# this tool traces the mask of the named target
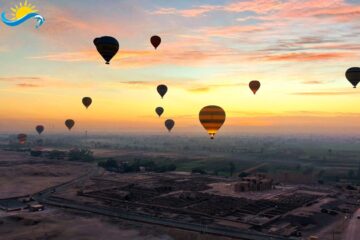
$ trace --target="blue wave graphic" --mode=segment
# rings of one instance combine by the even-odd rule
[[[1,17],[1,19],[6,25],[11,26],[17,26],[27,21],[28,20],[33,18],[37,20],[37,23],[35,27],[38,28],[45,22],[45,19],[40,15],[36,13],[30,13],[19,19],[14,21],[12,21],[6,18],[6,13],[4,12],[2,12]]]

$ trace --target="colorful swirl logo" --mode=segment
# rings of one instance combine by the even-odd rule
[[[12,18],[8,19],[5,12],[2,12],[1,17],[2,22],[11,27],[17,26],[25,22],[30,19],[35,19],[37,22],[35,27],[38,28],[43,25],[45,21],[44,17],[37,13],[37,11],[34,5],[30,4],[27,0],[25,0],[25,2],[15,6],[15,7],[11,8],[12,14]]]

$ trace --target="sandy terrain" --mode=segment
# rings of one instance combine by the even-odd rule
[[[0,235],[2,240],[33,240],[37,239],[56,240],[68,239],[87,240],[115,240],[122,239],[145,240],[169,240],[174,239],[165,234],[153,232],[136,225],[132,226],[126,223],[122,223],[117,221],[113,221],[99,217],[94,217],[82,214],[83,215],[76,215],[60,210],[45,210],[44,212],[34,213],[28,213],[24,212],[10,217],[2,217],[0,220]]]
[[[28,153],[23,153],[0,151],[0,199],[31,194],[51,186],[65,182],[84,174],[93,166],[89,164],[65,162],[54,160],[51,161],[46,159],[30,157]]]
[[[1,240],[68,240],[72,239],[81,240],[117,240],[121,239],[142,240],[229,240],[231,239],[217,236],[213,236],[180,230],[176,229],[133,222],[128,222],[116,219],[111,219],[106,217],[96,216],[89,214],[66,211],[59,209],[48,208],[43,212],[31,213],[27,212],[4,214],[0,214],[0,232]]]

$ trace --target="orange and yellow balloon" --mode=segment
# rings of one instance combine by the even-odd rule
[[[218,106],[211,105],[203,108],[201,110],[199,114],[199,118],[200,122],[203,126],[210,136],[211,139],[214,139],[214,137],[217,132],[225,122],[226,116],[225,112],[222,108]]]

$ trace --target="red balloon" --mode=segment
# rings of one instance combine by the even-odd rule
[[[259,81],[255,80],[253,82],[252,80],[249,84],[249,86],[253,93],[256,94],[256,93],[259,89],[261,85]]]

